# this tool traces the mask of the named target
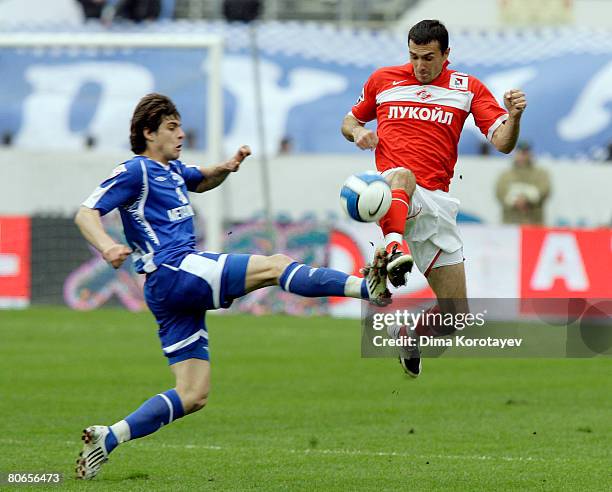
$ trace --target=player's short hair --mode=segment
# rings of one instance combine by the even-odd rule
[[[130,135],[131,151],[138,155],[146,150],[146,140],[143,133],[145,128],[153,132],[157,130],[165,117],[174,116],[180,119],[180,114],[175,105],[170,98],[164,95],[156,93],[151,93],[140,99],[134,111],[131,122]]]
[[[412,40],[415,44],[420,45],[427,44],[433,41],[438,41],[442,53],[444,53],[448,47],[449,43],[449,36],[446,27],[438,20],[423,20],[413,26],[410,30],[408,36],[408,43]]]

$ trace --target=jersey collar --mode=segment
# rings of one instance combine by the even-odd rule
[[[447,59],[443,64],[442,70],[440,74],[430,83],[433,83],[438,80],[440,79],[440,77],[444,75],[447,70],[447,68],[450,63],[451,62]],[[409,76],[414,77],[414,66],[409,62],[406,66]]]
[[[133,157],[141,157],[150,161],[160,166],[167,171],[171,169],[171,163],[174,161],[169,161],[167,165],[153,159],[147,156],[143,155],[137,155]]]

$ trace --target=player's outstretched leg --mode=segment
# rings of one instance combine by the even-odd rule
[[[364,278],[352,276],[340,271],[328,268],[315,268],[296,262],[291,262],[284,270],[278,279],[278,283],[283,290],[305,297],[326,297],[331,296],[350,297],[368,300],[374,304],[384,306],[390,303],[391,297],[386,284],[387,276],[386,272],[387,258],[384,250],[380,248],[375,253],[372,263],[363,268]]]
[[[145,436],[154,432],[184,415],[183,406],[176,390],[172,389],[149,399],[134,412],[122,420],[111,426],[94,425],[87,428],[83,431],[82,438],[84,444],[76,464],[76,479],[92,480],[98,473],[102,465],[108,461],[108,456],[120,443]]]
[[[387,256],[383,248],[379,248],[375,253],[372,263],[366,266],[363,271],[365,278],[349,275],[340,271],[324,267],[316,268],[297,262],[286,256],[281,254],[270,256],[253,255],[249,260],[246,276],[246,293],[260,288],[275,285],[279,285],[283,290],[305,297],[328,297],[332,296],[357,298],[367,300],[378,305],[388,305],[391,301],[391,295],[387,287]]]
[[[416,186],[416,181],[412,172],[407,169],[397,169],[387,177],[389,184],[392,189],[392,202],[388,212],[379,222],[384,235],[388,260],[387,271],[389,280],[396,288],[406,284],[408,275],[411,271],[413,266],[413,258],[403,247],[403,239],[406,221],[410,207],[410,200]]]

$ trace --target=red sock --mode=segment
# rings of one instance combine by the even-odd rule
[[[398,339],[403,341],[404,339],[409,337],[408,335],[408,331],[406,327],[407,326],[402,326],[398,332]]]
[[[398,234],[399,236],[391,240],[387,245],[387,250],[389,250],[396,244],[398,244],[398,248],[402,250],[402,239],[405,229],[405,223],[408,215],[410,199],[405,190],[401,189],[392,189],[392,203],[387,213],[380,219],[379,223],[385,237],[390,234]]]
[[[440,308],[437,304],[423,313],[423,316],[414,328],[414,332],[419,336],[434,337],[442,337],[446,335],[449,335],[455,331],[455,327],[451,325],[445,324],[443,318],[444,314],[440,314]],[[429,314],[435,314],[440,316],[426,316]]]
[[[418,336],[426,336],[433,337],[440,336],[443,334],[440,333],[442,325],[436,322],[438,317],[434,320],[426,321],[427,314],[439,314],[440,310],[438,304],[429,309],[424,312],[424,317],[421,317],[414,330]]]

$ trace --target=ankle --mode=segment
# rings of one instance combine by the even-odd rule
[[[393,241],[386,245],[386,252],[389,256],[390,255],[396,252],[402,253],[402,254],[406,253],[406,251],[404,247],[402,242]]]

